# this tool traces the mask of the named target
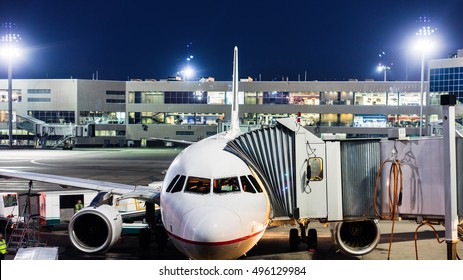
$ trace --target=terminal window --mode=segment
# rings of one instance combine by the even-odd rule
[[[13,89],[12,92],[12,101],[15,102],[22,102],[22,94],[21,90]],[[8,90],[4,89],[0,89],[0,102],[8,102]]]
[[[29,94],[51,94],[51,89],[28,89],[27,92]]]
[[[41,120],[47,123],[75,123],[75,112],[73,111],[28,111],[28,115],[40,120]]]
[[[192,92],[183,92],[171,91],[173,92],[166,91],[164,94],[164,103],[167,104],[207,104],[207,92],[200,91]]]
[[[463,104],[463,67],[450,67],[448,68],[436,68],[430,70],[430,93],[439,93],[441,94],[446,93],[456,95],[457,100]]]

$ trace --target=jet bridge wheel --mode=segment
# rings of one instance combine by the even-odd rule
[[[296,228],[291,228],[289,234],[289,239],[290,251],[293,252],[298,250],[298,247],[301,241],[299,235],[298,229]]]
[[[308,248],[309,251],[313,251],[317,249],[317,245],[318,241],[317,233],[316,229],[309,229],[308,232],[307,240]]]

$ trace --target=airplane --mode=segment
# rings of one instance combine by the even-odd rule
[[[257,244],[269,225],[271,218],[271,205],[264,181],[254,169],[238,157],[224,149],[228,142],[240,135],[238,111],[238,48],[234,47],[232,91],[233,97],[231,108],[231,125],[229,130],[193,143],[182,151],[173,161],[167,171],[163,182],[157,182],[150,186],[134,186],[115,183],[4,169],[0,169],[0,178],[18,178],[27,180],[44,182],[63,186],[96,190],[100,192],[90,205],[76,213],[71,219],[68,229],[70,240],[77,249],[87,253],[96,253],[108,251],[120,237],[122,224],[121,214],[111,205],[110,201],[113,194],[125,198],[135,198],[159,205],[164,229],[174,246],[191,259],[237,259],[244,255]],[[294,239],[294,230],[289,237]]]

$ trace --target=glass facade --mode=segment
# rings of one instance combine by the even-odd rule
[[[373,127],[416,127],[420,124],[417,115],[407,115],[399,117],[398,115],[356,114],[347,113],[339,114],[322,114],[310,113],[309,107],[304,106],[333,105],[389,106],[419,106],[421,101],[421,94],[415,91],[407,92],[364,92],[342,91],[297,91],[293,92],[287,91],[251,91],[247,92],[239,92],[239,103],[249,105],[301,105],[301,123],[306,126]],[[133,91],[128,93],[129,103],[142,104],[230,104],[232,99],[231,92],[208,91]],[[213,125],[224,118],[224,114],[207,114],[191,112],[129,112],[128,124],[164,124]],[[245,112],[242,122],[247,125],[265,125],[274,124],[277,118],[296,116],[295,114],[259,113]]]
[[[51,89],[27,89],[27,94],[51,94]]]
[[[385,105],[390,106],[403,105],[407,106],[420,104],[420,92],[347,92],[343,91],[339,92],[334,91],[326,92],[284,92],[273,91],[269,92],[239,92],[239,104],[260,105],[284,104],[295,105]],[[135,91],[128,94],[129,98],[128,103],[135,104],[231,104],[231,92],[182,91],[148,92]]]
[[[22,102],[22,91],[17,89],[12,89],[12,101],[15,102]],[[6,89],[0,89],[0,102],[8,102],[8,90]]]
[[[93,111],[80,111],[79,116],[79,120],[80,124],[125,124],[126,114],[125,112],[113,112]]]
[[[165,124],[180,125],[184,124],[191,125],[216,125],[219,121],[224,119],[224,114],[218,113],[188,113],[166,112],[129,112],[129,124]]]
[[[463,67],[451,67],[447,68],[438,68],[430,69],[429,83],[430,93],[430,105],[439,105],[440,101],[439,96],[443,94],[448,94],[455,95],[459,103],[463,103]]]
[[[27,102],[51,102],[51,98],[33,98],[29,97],[28,99],[27,97]]]
[[[96,130],[95,132],[95,136],[98,137],[109,137],[124,136],[126,135],[126,131],[124,130]]]
[[[51,80],[40,83],[33,81],[23,81],[17,83],[13,92],[14,109],[21,115],[27,114],[49,123],[74,123],[80,125],[95,124],[95,135],[102,137],[125,137],[132,140],[149,139],[151,134],[175,138],[175,131],[193,131],[195,135],[183,135],[185,139],[200,139],[212,133],[228,124],[220,122],[229,120],[232,100],[231,84],[227,82],[196,83],[153,81],[141,81],[110,83],[103,81],[90,81],[82,86],[74,81],[59,81]],[[354,134],[381,130],[354,129],[356,128],[419,127],[421,96],[419,82],[395,81],[386,82],[364,81],[329,82],[245,82],[241,83],[238,98],[240,106],[240,122],[244,125],[257,126],[274,124],[278,118],[299,117],[301,125],[309,127],[321,126],[323,131],[341,131]],[[448,93],[455,94],[461,105],[463,97],[463,67],[455,67],[451,68],[430,69],[429,85],[426,81],[425,88],[429,93],[424,96],[424,105],[439,105],[439,95]],[[6,80],[0,90],[0,130],[7,129],[8,114]],[[432,122],[440,117],[436,107],[426,106],[424,112],[427,122]],[[340,127],[334,130],[323,127]],[[416,133],[413,128],[410,133]]]
[[[168,91],[164,93],[164,103],[167,104],[208,104],[207,96],[207,92],[200,91],[190,92],[170,92]]]
[[[75,112],[73,111],[28,111],[28,115],[40,120],[41,120],[47,123],[75,123]]]
[[[0,110],[0,123],[7,123],[9,119],[9,114],[7,110]],[[15,111],[11,112],[13,113],[13,120],[15,123],[16,119],[16,113]]]

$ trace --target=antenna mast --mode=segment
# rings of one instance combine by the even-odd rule
[[[233,99],[232,102],[231,126],[230,130],[233,131],[240,131],[239,124],[238,108],[239,104],[238,97],[238,78],[239,80],[238,73],[238,47],[235,46],[234,51],[233,73],[232,88]]]

